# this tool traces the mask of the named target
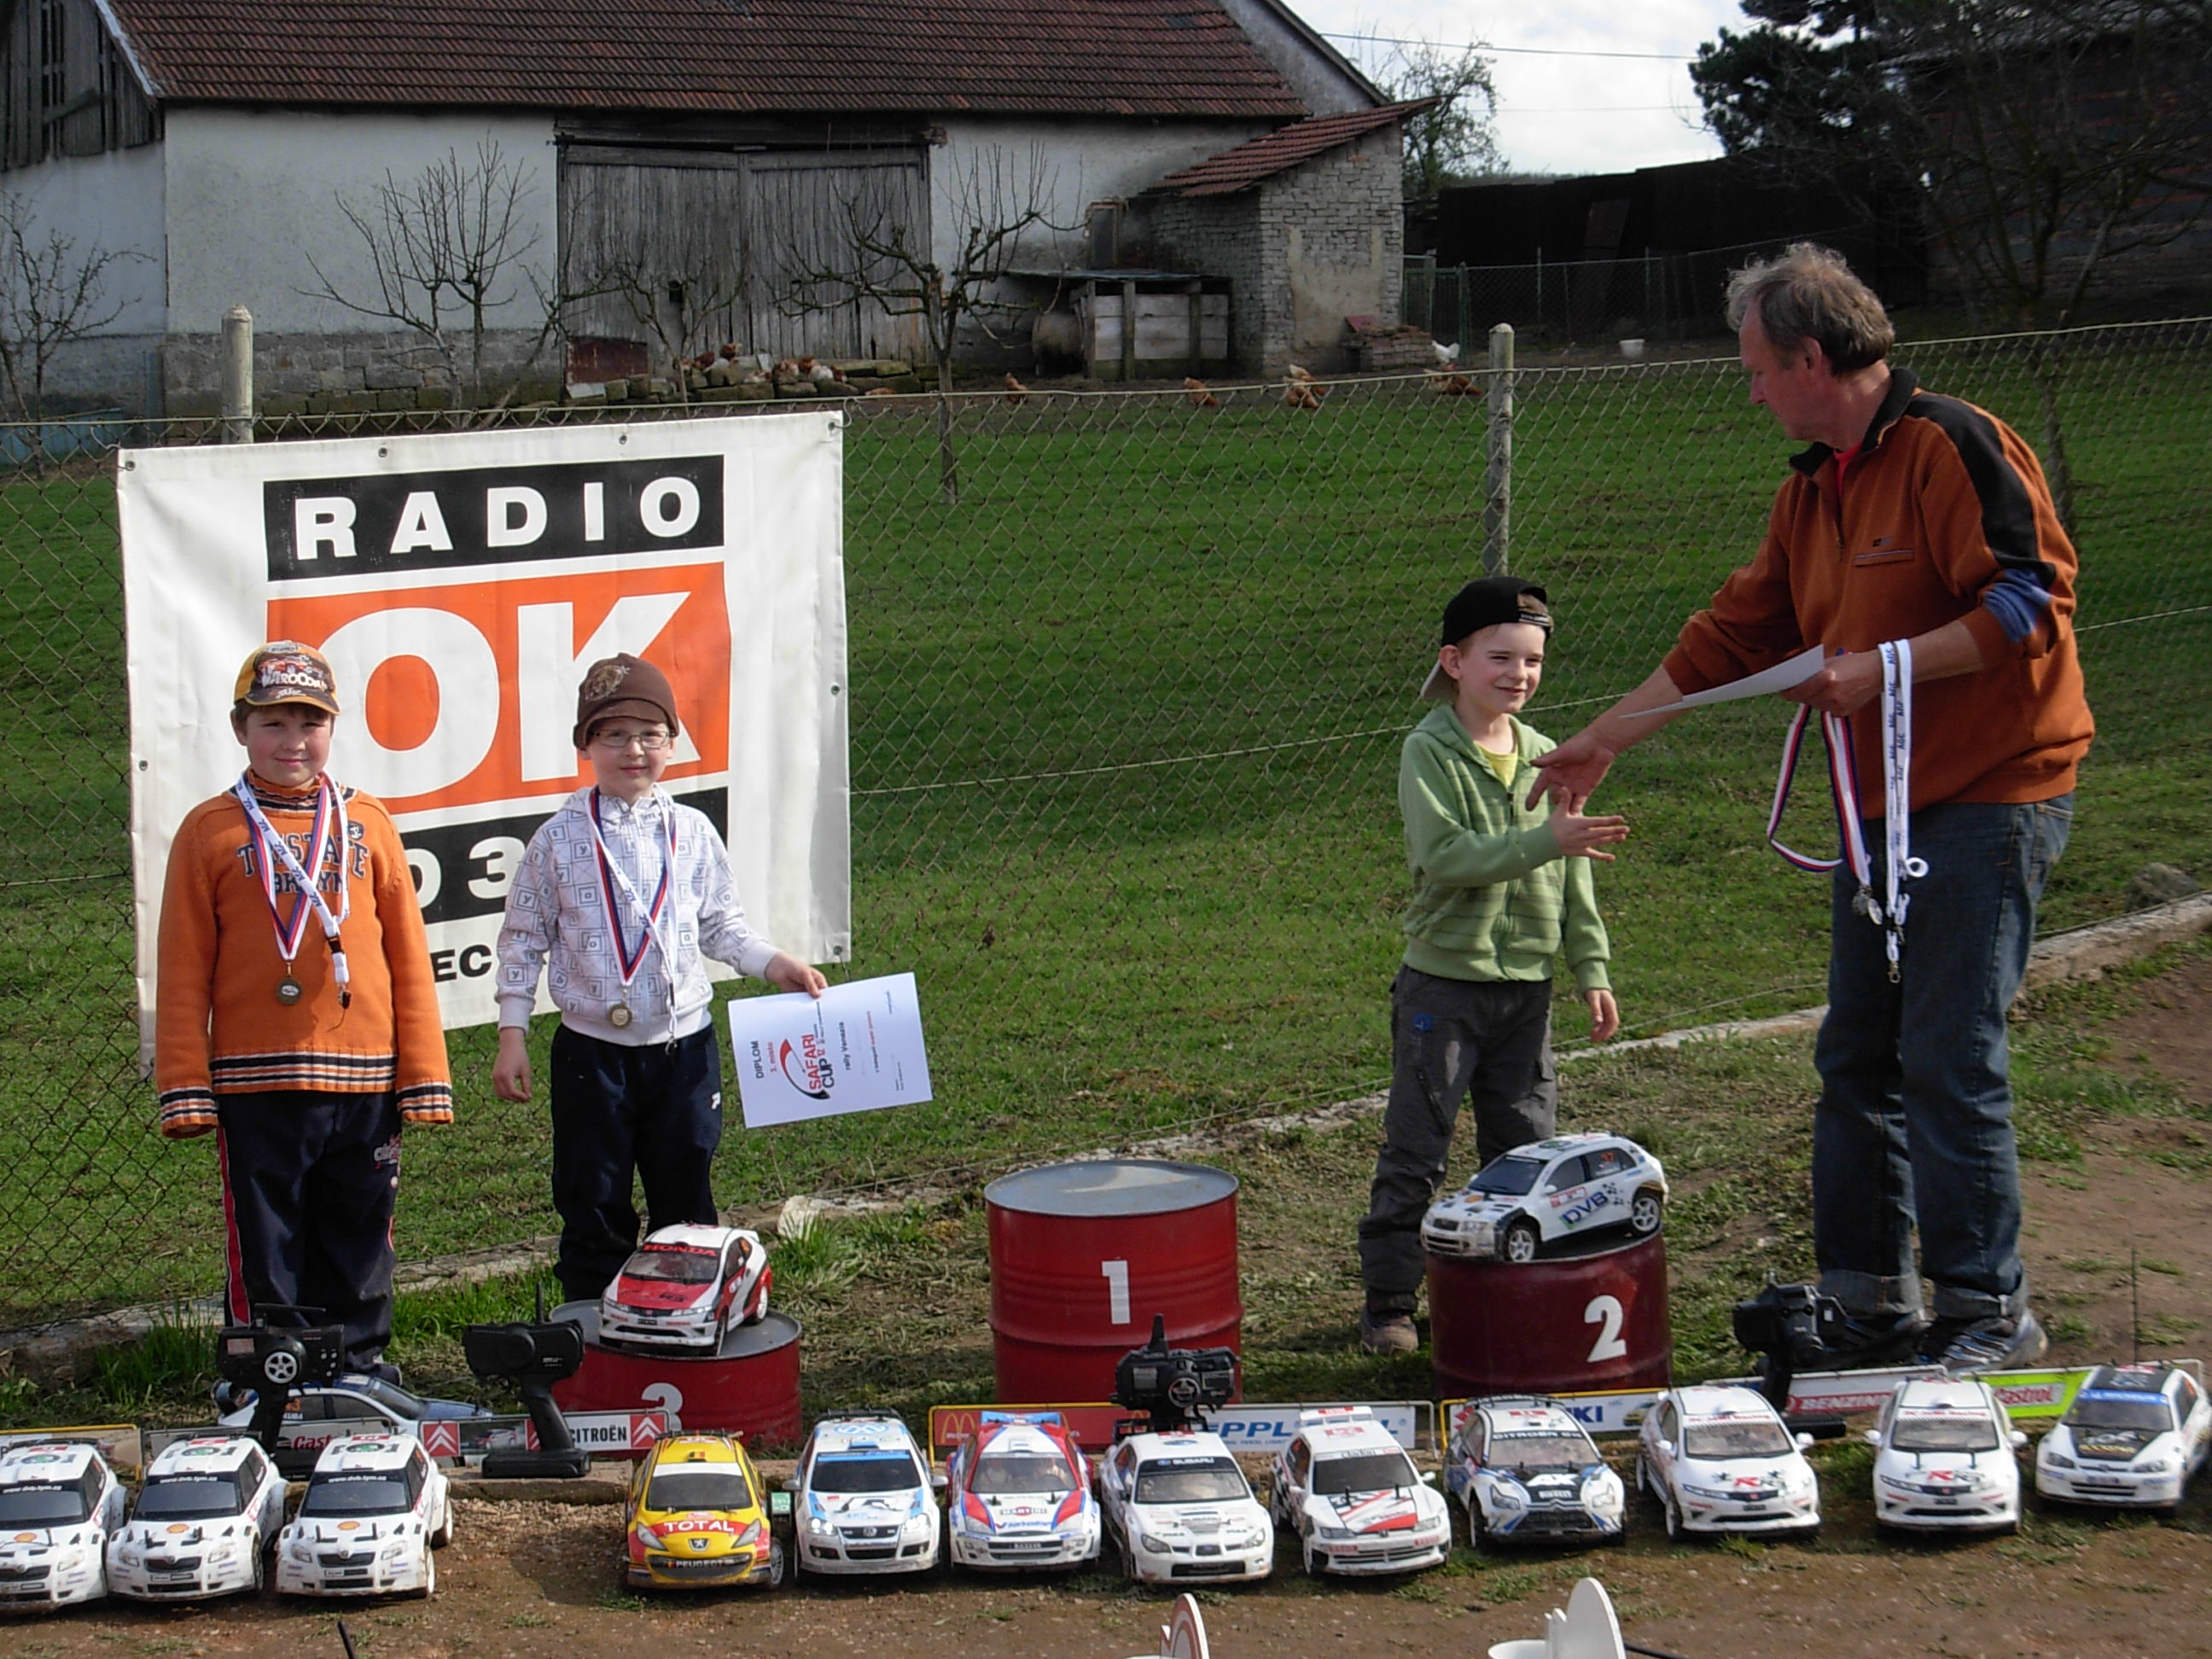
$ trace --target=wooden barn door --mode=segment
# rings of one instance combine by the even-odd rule
[[[560,179],[561,235],[566,280],[570,290],[605,289],[576,304],[569,315],[573,334],[643,342],[657,372],[666,373],[671,341],[693,354],[732,341],[746,350],[828,358],[914,356],[921,341],[917,325],[836,284],[807,282],[808,274],[857,269],[856,223],[881,236],[897,226],[913,246],[927,247],[928,206],[923,154],[912,147],[851,152],[704,152],[577,144],[563,146]]]

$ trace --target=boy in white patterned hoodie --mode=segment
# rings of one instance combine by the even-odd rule
[[[640,1221],[631,1199],[633,1176],[642,1184],[650,1228],[718,1222],[710,1173],[721,1129],[721,1060],[713,1024],[714,1000],[702,957],[711,957],[786,990],[819,995],[828,982],[818,971],[763,940],[749,928],[721,840],[708,817],[659,788],[679,730],[669,681],[654,665],[626,653],[593,664],[580,684],[574,743],[590,760],[596,783],[576,792],[534,835],[514,879],[497,945],[500,1032],[492,1082],[501,1099],[527,1102],[532,1084],[525,1041],[542,968],[562,1019],[550,1051],[554,1201],[563,1222],[556,1273],[569,1299],[597,1299],[636,1245]]]

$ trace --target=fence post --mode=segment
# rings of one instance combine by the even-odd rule
[[[252,443],[254,434],[254,405],[252,380],[252,319],[249,309],[238,304],[226,313],[222,321],[222,406],[224,441],[233,443]]]
[[[1514,414],[1513,387],[1516,336],[1510,324],[1499,324],[1492,328],[1489,337],[1489,383],[1487,390],[1487,465],[1484,562],[1486,574],[1498,574],[1506,569],[1510,554],[1511,440]]]

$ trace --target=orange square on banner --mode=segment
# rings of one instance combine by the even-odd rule
[[[665,782],[728,769],[731,639],[721,564],[714,563],[628,572],[571,573],[464,585],[277,597],[267,609],[267,637],[296,639],[325,651],[338,678],[340,756],[357,757],[336,770],[377,793],[395,813],[467,806],[563,793],[590,779],[588,764],[571,743],[578,684],[592,660],[623,650],[649,659],[666,674],[678,700],[677,718],[698,757],[670,766]]]

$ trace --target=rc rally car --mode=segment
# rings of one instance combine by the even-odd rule
[[[0,1610],[43,1610],[102,1597],[108,1590],[103,1559],[106,1538],[124,1521],[125,1492],[98,1448],[86,1443],[55,1441],[18,1443],[0,1450]]]
[[[1583,1426],[1558,1402],[1540,1396],[1515,1395],[1486,1398],[1470,1405],[1447,1450],[1446,1486],[1466,1509],[1470,1538],[1478,1548],[1504,1543],[1549,1543],[1607,1540],[1625,1535],[1626,1492],[1623,1481],[1606,1463]]]
[[[2151,1364],[2097,1367],[2037,1449],[2036,1490],[2045,1498],[2088,1504],[2172,1509],[2179,1506],[2187,1481],[2204,1463],[2212,1439],[2212,1405],[2199,1378],[2183,1368]]]
[[[805,1571],[831,1575],[921,1572],[935,1568],[940,1557],[940,1516],[927,1467],[904,1423],[884,1413],[854,1411],[829,1414],[817,1421],[801,1453],[794,1487],[795,1564]]]
[[[295,1519],[278,1534],[276,1587],[280,1592],[308,1595],[432,1595],[435,1583],[434,1549],[451,1540],[454,1517],[447,1478],[411,1435],[367,1434],[340,1437],[322,1449]]]
[[[626,1500],[626,1577],[633,1587],[696,1588],[744,1584],[775,1588],[782,1583],[787,1568],[783,1544],[774,1536],[763,1486],[741,1442],[735,1436],[693,1431],[659,1440],[633,1476]]]
[[[1686,1532],[1811,1533],[1820,1524],[1817,1478],[1802,1452],[1812,1443],[1810,1436],[1794,1436],[1761,1394],[1741,1385],[1704,1385],[1669,1390],[1646,1414],[1641,1431],[1638,1480],[1661,1505],[1670,1539]]]
[[[1449,1548],[1451,1531],[1449,1505],[1443,1497],[1416,1473],[1404,1450],[1364,1407],[1307,1411],[1273,1466],[1269,1510],[1278,1528],[1298,1539],[1303,1564],[1309,1573],[1387,1574],[1417,1571],[1440,1564]]]
[[[174,1442],[157,1455],[148,1468],[127,1525],[110,1538],[106,1550],[110,1589],[120,1596],[157,1601],[196,1600],[259,1589],[264,1581],[265,1558],[283,1522],[286,1485],[258,1443],[245,1436],[216,1434]]]
[[[1899,1381],[1866,1437],[1877,1447],[1873,1474],[1876,1524],[1900,1528],[1943,1530],[2013,1530],[2019,1523],[2021,1480],[2015,1450],[2027,1441],[2025,1434],[2013,1429],[2005,1409],[1988,1383],[1974,1378],[1936,1377]]]
[[[1220,1436],[1203,1430],[1133,1435],[1121,1441],[1102,1462],[1100,1488],[1104,1515],[1120,1540],[1123,1570],[1130,1579],[1149,1584],[1200,1579],[1261,1579],[1273,1570],[1274,1527]]]
[[[1632,1140],[1608,1134],[1579,1133],[1555,1137],[1516,1148],[1484,1166],[1462,1190],[1437,1200],[1425,1215],[1420,1233],[1425,1249],[1439,1255],[1499,1259],[1520,1264],[1534,1260],[1548,1248],[1617,1229],[1641,1239],[1659,1231],[1668,1188],[1659,1161]]]
[[[773,1277],[761,1238],[750,1230],[687,1224],[661,1228],[648,1235],[602,1294],[599,1339],[617,1345],[647,1348],[718,1351],[732,1327],[757,1321],[765,1314]]]
[[[975,1433],[954,1447],[948,1472],[945,1524],[952,1562],[977,1569],[1058,1568],[1083,1565],[1098,1557],[1102,1525],[1086,1458],[1055,1412],[1021,1413],[985,1412]]]

